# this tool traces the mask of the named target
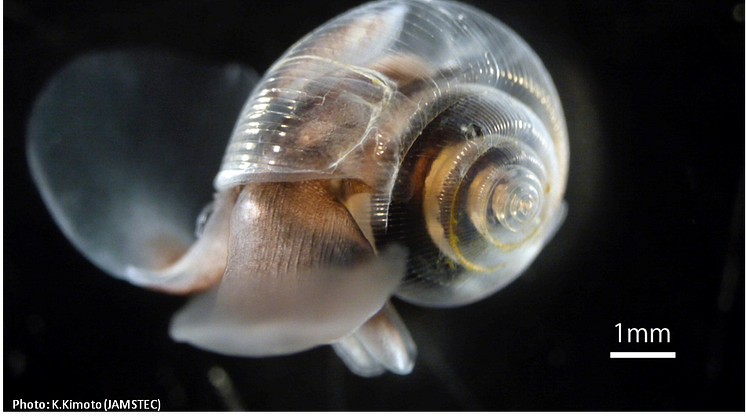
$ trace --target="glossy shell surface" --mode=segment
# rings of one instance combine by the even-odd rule
[[[424,305],[456,305],[473,301],[491,293],[518,275],[533,259],[563,219],[562,197],[566,186],[569,154],[567,134],[561,105],[552,81],[538,57],[518,35],[494,18],[465,4],[437,1],[385,1],[363,5],[323,25],[290,48],[263,77],[246,103],[235,127],[215,184],[219,190],[250,182],[282,181],[324,178],[358,179],[373,189],[371,220],[380,242],[405,242],[409,248],[426,248],[427,256],[410,259],[410,279],[399,295]],[[436,161],[449,179],[432,179],[427,198],[408,200],[413,186],[403,186],[413,175],[424,184],[434,161],[407,163],[407,156],[422,155],[429,148],[447,152]],[[465,188],[456,193],[464,173],[488,151],[492,174],[481,174],[477,182],[493,182],[482,187],[481,198],[464,199]],[[451,224],[467,213],[471,227],[454,231]],[[416,205],[413,217],[401,215],[401,211]],[[416,213],[430,213],[422,226]],[[446,169],[448,165],[471,158],[471,162]],[[427,170],[418,172],[411,164],[427,165]],[[506,193],[495,194],[495,187]]]

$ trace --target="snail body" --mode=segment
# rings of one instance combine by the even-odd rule
[[[39,100],[30,123],[29,161],[43,197],[66,235],[90,259],[107,272],[136,284],[170,293],[196,294],[172,320],[171,335],[177,340],[229,355],[260,356],[290,353],[329,343],[352,370],[367,377],[387,370],[406,375],[413,367],[417,348],[389,299],[393,295],[424,306],[458,306],[485,298],[511,282],[526,269],[562,222],[569,151],[563,112],[555,89],[541,62],[521,38],[494,18],[466,5],[445,1],[404,0],[369,3],[335,18],[297,42],[260,79],[240,111],[214,182],[214,201],[199,217],[197,240],[192,243],[169,216],[179,207],[195,208],[194,198],[183,194],[151,204],[163,189],[174,185],[172,169],[185,173],[199,156],[176,141],[156,151],[175,159],[171,169],[150,169],[154,162],[121,163],[121,154],[96,156],[97,164],[142,165],[143,179],[110,178],[60,183],[54,179],[73,163],[51,161],[60,151],[74,156],[68,141],[94,141],[101,131],[80,135],[81,127],[69,128],[74,140],[52,141],[50,132],[70,107],[58,106],[76,86],[74,75],[98,66],[79,62],[61,73]],[[234,69],[204,70],[207,79],[220,81],[206,100],[234,103],[248,91],[249,73]],[[124,191],[131,208],[147,218],[110,217],[121,198],[85,206],[70,197],[91,188]],[[80,229],[93,215],[104,220],[95,232]],[[100,251],[101,245],[115,240],[124,251]],[[138,71],[147,68],[142,57],[129,57]],[[132,133],[124,133],[117,142],[131,144]],[[182,60],[168,59],[165,66],[183,66]],[[78,165],[84,156],[69,158]],[[175,184],[190,187],[186,179]],[[110,101],[94,95],[94,101]]]

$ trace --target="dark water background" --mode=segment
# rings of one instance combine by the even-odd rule
[[[224,357],[172,342],[167,335],[169,317],[185,300],[143,290],[106,276],[77,253],[53,223],[31,181],[24,156],[25,123],[34,100],[47,79],[76,55],[97,50],[134,47],[160,48],[218,62],[241,62],[263,72],[286,48],[309,31],[357,3],[348,1],[303,2],[193,1],[50,1],[4,1],[4,251],[3,312],[4,410],[11,410],[12,399],[41,400],[160,399],[164,410],[568,410],[744,410],[744,5],[731,1],[471,1],[496,16],[522,35],[543,59],[556,82],[567,116],[571,141],[571,170],[567,196],[570,212],[564,227],[522,278],[494,296],[468,307],[445,310],[426,309],[395,302],[420,348],[413,374],[365,379],[351,375],[327,346],[284,358],[252,359]],[[672,332],[670,345],[619,345],[614,324],[626,327],[666,327]],[[676,360],[610,360],[609,350],[676,350]]]

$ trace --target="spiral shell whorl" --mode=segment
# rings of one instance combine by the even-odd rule
[[[557,92],[539,58],[519,36],[496,19],[472,7],[457,2],[433,0],[392,0],[366,4],[328,22],[292,46],[268,71],[247,102],[236,125],[215,184],[218,191],[249,182],[282,182],[324,178],[355,179],[372,189],[370,222],[379,250],[394,242],[409,248],[408,275],[397,295],[422,305],[447,306],[464,304],[486,297],[515,279],[536,257],[561,218],[569,155],[566,127]]]
[[[542,245],[546,226],[560,203],[559,189],[555,185],[559,180],[554,147],[550,134],[531,109],[504,93],[493,89],[474,86],[464,86],[446,99],[452,103],[427,124],[406,153],[393,193],[383,241],[404,242],[419,252],[410,260],[410,277],[398,294],[402,297],[422,305],[460,305],[479,299],[507,284],[533,260]]]

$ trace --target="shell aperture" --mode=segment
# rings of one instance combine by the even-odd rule
[[[197,98],[193,92],[142,98],[142,80],[150,77],[137,54],[115,56],[136,63],[131,74],[116,74],[123,66],[106,54],[87,57],[63,70],[37,102],[29,129],[29,162],[44,200],[63,231],[83,254],[108,273],[141,286],[174,293],[198,293],[171,321],[173,339],[228,355],[261,356],[291,353],[329,343],[353,372],[368,377],[388,370],[403,375],[413,370],[416,344],[389,300],[392,295],[423,306],[457,306],[485,298],[511,282],[528,267],[561,224],[566,210],[563,201],[569,154],[563,111],[550,77],[529,46],[501,22],[469,6],[449,1],[402,0],[367,3],[326,23],[288,49],[248,94],[248,73],[234,68],[210,70],[215,89]],[[202,217],[199,237],[189,234],[206,197],[194,197],[195,190],[215,175],[195,161],[212,158],[229,138],[214,184],[216,191],[210,214]],[[165,110],[178,101],[195,109],[143,113],[137,125],[127,117],[130,108],[151,109],[159,100]],[[230,98],[219,108],[237,122],[198,117],[200,107],[215,109],[220,97]],[[105,82],[91,87],[81,82],[92,60]],[[91,143],[106,147],[109,142],[124,151],[82,153]],[[160,139],[174,130],[183,134],[166,142]],[[186,74],[194,63],[177,62]],[[157,124],[165,116],[174,126]],[[118,103],[111,111],[99,104]],[[164,156],[174,164],[159,165]]]

